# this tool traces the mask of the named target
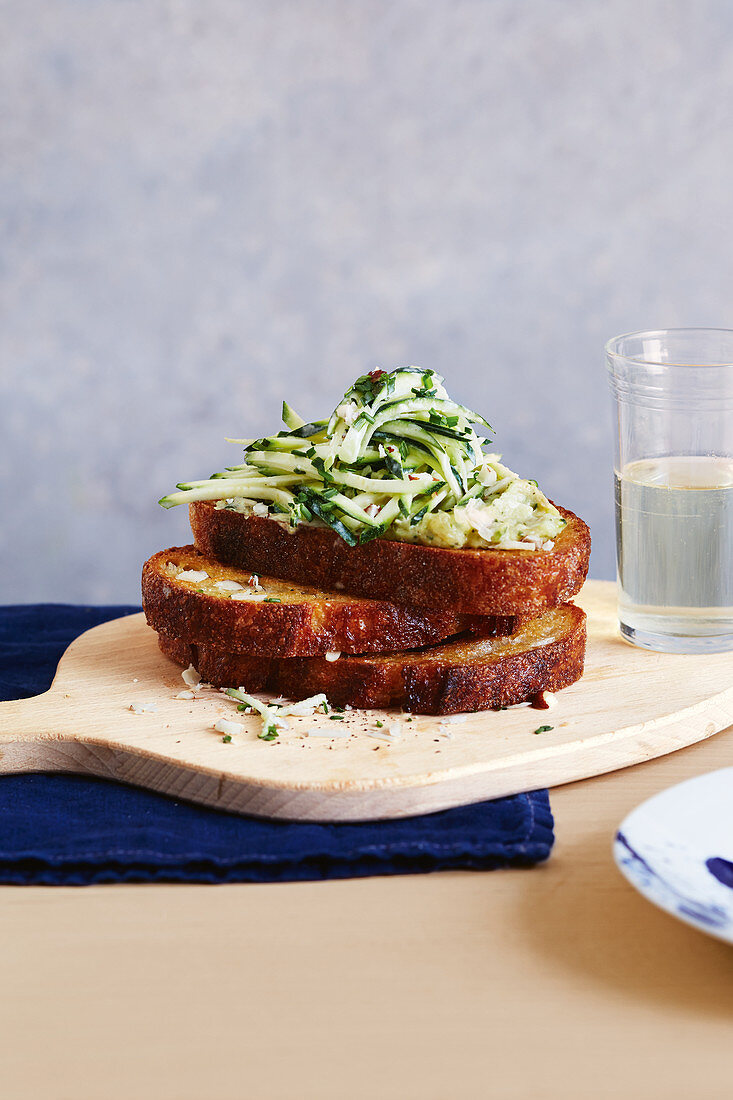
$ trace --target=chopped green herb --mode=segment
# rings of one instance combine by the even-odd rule
[[[266,729],[266,730],[258,734],[258,738],[264,741],[272,741],[278,738],[278,733],[271,729]]]
[[[282,602],[280,598],[274,597],[265,597],[264,601],[262,602],[276,603],[280,603]]]
[[[376,724],[377,728],[383,728],[384,724],[385,723],[377,719]]]
[[[311,460],[313,466],[320,475],[324,482],[333,482],[334,478],[329,469],[326,468],[324,459],[319,457],[315,457]]]
[[[223,743],[230,743],[232,740],[232,736],[229,734],[225,734],[222,738]]]
[[[334,714],[329,716],[330,720],[339,720],[337,721],[345,720],[343,715],[341,714]]]
[[[534,734],[540,734],[551,731],[555,728],[550,725],[541,725],[537,729],[533,730]]]

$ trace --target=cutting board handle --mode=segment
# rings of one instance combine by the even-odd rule
[[[48,706],[50,691],[37,696],[0,702],[0,743],[8,739],[30,736],[44,732],[43,728],[47,723],[49,716],[49,710]]]
[[[49,691],[38,696],[22,699],[0,702],[0,774],[36,770],[64,770],[62,762],[54,760],[53,746],[57,746],[65,740],[68,732],[58,720],[54,720],[54,705]]]

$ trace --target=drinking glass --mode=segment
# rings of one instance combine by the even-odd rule
[[[635,645],[662,652],[709,653],[733,649],[733,330],[692,328],[630,333],[610,340],[605,349],[614,404],[616,443],[615,478],[615,507],[620,629],[623,637]]]

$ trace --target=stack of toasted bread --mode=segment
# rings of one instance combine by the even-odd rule
[[[352,546],[326,524],[288,525],[277,518],[229,509],[207,499],[189,504],[194,545],[160,551],[143,566],[143,605],[149,624],[158,632],[161,651],[181,666],[193,665],[203,679],[215,686],[242,687],[248,692],[273,692],[296,700],[322,692],[333,705],[372,708],[400,706],[414,713],[443,714],[509,706],[566,687],[582,676],[585,647],[585,615],[568,600],[580,590],[587,572],[590,547],[589,529],[580,518],[560,509],[566,524],[550,549],[449,549],[382,537]]]

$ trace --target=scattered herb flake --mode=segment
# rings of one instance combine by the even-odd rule
[[[225,734],[222,738],[223,743],[230,743],[232,740],[232,736],[229,734]]]
[[[551,731],[555,728],[550,725],[541,725],[533,731],[535,735],[536,734],[540,734]]]

